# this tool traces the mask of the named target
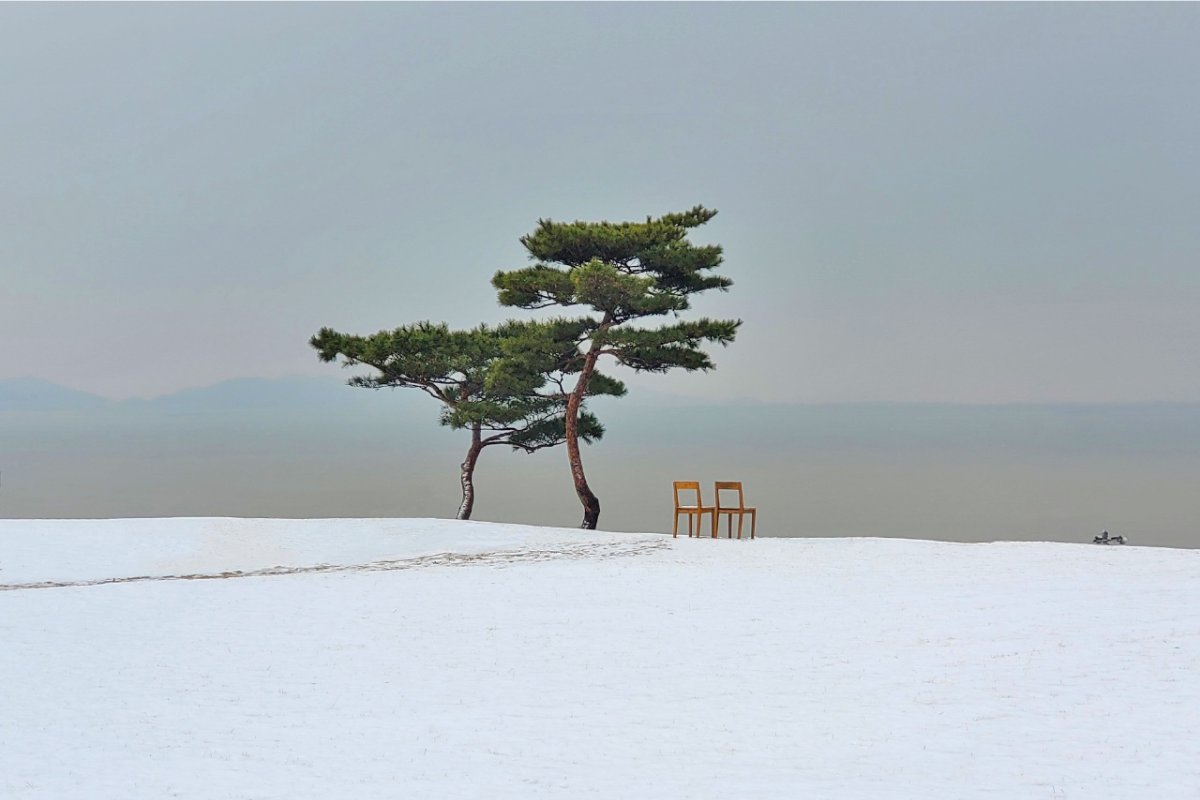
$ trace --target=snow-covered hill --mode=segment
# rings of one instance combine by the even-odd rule
[[[1030,543],[971,545],[879,539],[717,541],[428,520],[307,520],[158,519],[94,521],[0,521],[0,796],[19,798],[521,798],[541,794],[622,798],[1196,798],[1200,791],[1200,551]]]

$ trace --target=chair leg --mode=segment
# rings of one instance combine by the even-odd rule
[[[674,515],[673,530],[673,537],[677,537],[678,529],[679,513],[677,510]]]
[[[744,518],[744,513],[739,514],[738,538],[739,540],[742,538],[742,534]]]
[[[752,525],[750,537],[752,540],[755,538],[756,522],[756,511],[751,514]]]

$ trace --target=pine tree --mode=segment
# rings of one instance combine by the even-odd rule
[[[502,373],[520,364],[522,349],[529,369],[543,369],[557,356],[557,375],[576,381],[569,387],[560,380],[557,398],[564,402],[566,446],[575,489],[584,508],[583,528],[595,529],[601,505],[586,481],[578,445],[584,431],[582,410],[585,397],[594,393],[625,393],[619,382],[596,371],[602,355],[636,371],[663,372],[676,368],[707,371],[715,366],[701,345],[711,342],[727,345],[732,342],[741,320],[678,320],[678,315],[690,307],[690,296],[711,289],[726,291],[733,281],[712,272],[723,263],[722,248],[716,245],[698,246],[687,241],[689,231],[709,221],[717,212],[698,206],[689,211],[635,223],[584,222],[560,223],[545,219],[521,240],[535,264],[521,269],[497,272],[492,281],[502,305],[529,309],[585,307],[591,310],[590,316],[532,324],[508,341],[509,360],[496,371]],[[675,315],[676,321],[654,327],[640,327],[630,323],[666,315]]]
[[[378,374],[354,377],[347,382],[353,386],[372,389],[402,387],[419,389],[443,404],[440,424],[471,431],[471,443],[460,469],[462,497],[456,518],[470,519],[475,497],[473,474],[480,454],[488,446],[505,445],[529,453],[563,443],[566,435],[565,399],[537,394],[536,389],[549,381],[562,380],[553,370],[563,358],[543,357],[547,373],[521,365],[504,365],[505,342],[516,334],[529,337],[535,325],[520,324],[493,328],[483,325],[468,331],[452,331],[444,324],[422,322],[363,337],[341,333],[326,327],[309,340],[323,362],[334,362],[340,357],[344,367],[364,365],[374,368]],[[580,417],[577,435],[589,443],[602,437],[604,429],[594,415],[585,411]]]

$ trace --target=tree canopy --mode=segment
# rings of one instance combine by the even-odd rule
[[[439,422],[452,428],[471,430],[471,445],[461,467],[462,500],[456,517],[469,520],[475,497],[473,477],[479,455],[487,446],[504,445],[529,453],[565,442],[565,398],[552,394],[539,394],[536,388],[561,379],[554,368],[564,358],[542,358],[537,369],[505,363],[506,343],[518,336],[531,336],[531,324],[520,323],[494,328],[484,325],[466,331],[452,330],[444,323],[421,322],[367,336],[350,335],[324,327],[309,342],[323,362],[341,361],[344,367],[363,365],[374,368],[374,374],[356,376],[347,381],[350,385],[369,389],[413,388],[424,392],[443,404]],[[579,436],[589,443],[602,437],[604,428],[592,413],[585,411],[580,416]]]
[[[576,491],[584,508],[583,528],[595,528],[600,512],[599,501],[585,480],[578,443],[583,431],[583,398],[594,393],[625,393],[620,382],[596,371],[599,358],[609,356],[622,365],[638,371],[663,372],[677,368],[689,371],[713,369],[714,364],[703,346],[709,343],[728,345],[734,339],[741,320],[679,320],[678,315],[690,308],[690,296],[713,289],[727,291],[733,281],[714,272],[724,261],[720,245],[695,245],[688,240],[689,231],[710,221],[717,211],[698,206],[687,211],[636,222],[556,222],[542,218],[533,232],[520,239],[534,264],[520,269],[496,272],[493,281],[501,305],[532,309],[584,307],[591,313],[577,318],[561,318],[519,329],[505,345],[508,358],[491,372],[493,382],[529,380],[536,371],[544,371],[554,358],[558,392],[551,395],[564,400],[564,436]],[[656,327],[637,326],[638,321],[671,315],[676,319]]]

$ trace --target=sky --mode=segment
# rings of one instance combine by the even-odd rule
[[[637,376],[631,386],[713,401],[1022,403],[1200,401],[1200,8],[1195,5],[553,4],[2,5],[0,16],[0,378],[33,376],[114,398],[149,397],[236,377],[332,374],[306,344],[321,325],[362,334],[427,318],[465,327],[521,314],[497,306],[490,275],[527,263],[518,239],[541,219],[634,220],[704,204],[721,212],[693,238],[724,245],[731,292],[697,300],[694,312],[746,321],[710,375]]]

